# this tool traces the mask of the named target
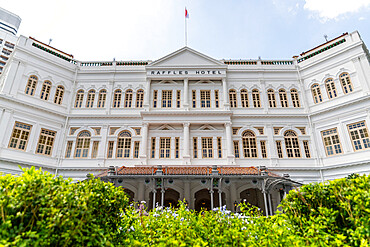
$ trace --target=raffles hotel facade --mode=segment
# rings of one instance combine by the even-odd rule
[[[288,60],[217,60],[187,47],[183,48],[155,61],[77,61],[73,56],[31,38],[20,36],[0,79],[0,172],[16,174],[20,172],[19,165],[26,167],[35,166],[77,180],[85,179],[88,173],[97,174],[127,189],[132,199],[168,204],[184,198],[192,208],[209,207],[225,204],[232,209],[233,203],[245,199],[271,213],[289,186],[293,186],[295,182],[304,183],[335,179],[353,173],[370,173],[370,143],[368,127],[370,123],[370,77],[369,54],[358,32],[347,33]]]

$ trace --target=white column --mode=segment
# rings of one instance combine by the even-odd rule
[[[106,112],[109,113],[110,113],[110,111],[112,107],[112,99],[114,92],[113,93],[114,87],[114,81],[109,81],[107,92],[106,99],[106,106],[105,104]],[[75,92],[72,93],[75,94]]]
[[[229,110],[231,108],[229,108],[230,106],[228,98],[228,90],[226,78],[222,78],[223,94],[223,102],[224,108],[225,110]]]
[[[261,101],[261,105],[264,110],[265,113],[267,113],[269,108],[268,109],[268,105],[267,92],[265,82],[264,80],[260,80],[261,90],[261,96],[260,94]],[[253,98],[251,98],[252,100],[253,102]]]
[[[183,124],[184,128],[184,147],[183,158],[190,158],[189,149],[190,145],[189,144],[190,128],[189,129],[190,125],[189,123],[185,123]]]
[[[269,153],[268,154],[272,160],[277,158],[277,154],[275,146],[276,146],[273,136],[274,136],[274,133],[272,125],[271,126],[270,124],[265,126],[265,130],[268,140],[267,145],[266,149],[267,148]]]
[[[147,79],[146,84],[146,90],[144,92],[144,107],[145,109],[149,109],[150,103],[150,97],[151,87],[151,83],[150,79]]]
[[[227,150],[227,157],[230,158],[234,158],[233,150],[233,146],[232,135],[231,123],[225,123],[226,136]]]
[[[101,135],[102,137],[100,145],[99,146],[97,159],[102,159],[106,158],[105,151],[107,150],[108,146],[107,142],[108,132],[108,125],[103,125],[101,131]]]
[[[188,80],[186,77],[184,80],[184,101],[183,105],[186,110],[190,109],[189,108],[189,87]]]
[[[0,144],[1,142],[0,148],[5,147],[6,147],[6,142],[10,140],[4,140],[6,134],[10,132],[7,131],[9,130],[14,126],[9,126],[10,120],[11,117],[13,113],[12,111],[7,109],[3,109],[2,112],[2,114],[0,120],[0,129],[3,131],[0,131]]]
[[[363,91],[365,95],[369,90],[369,85],[366,77],[366,73],[364,73],[364,71],[363,67],[361,63],[361,56],[358,57],[353,59],[352,60],[352,61],[355,67],[358,76],[358,80],[360,83]],[[365,55],[361,55],[364,57],[365,57]]]
[[[147,157],[147,153],[148,133],[148,123],[144,123],[142,127],[141,134],[142,138],[141,143],[141,145],[139,157],[145,159]]]

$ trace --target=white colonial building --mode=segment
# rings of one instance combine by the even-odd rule
[[[209,207],[225,204],[232,208],[233,203],[245,199],[271,213],[288,187],[295,181],[302,183],[315,182],[343,177],[353,173],[370,173],[370,140],[367,127],[370,122],[370,75],[369,54],[357,31],[338,37],[289,60],[217,60],[192,49],[185,47],[155,61],[106,61],[82,62],[65,53],[32,38],[20,37],[0,80],[0,171],[7,173],[20,173],[19,167],[40,167],[53,173],[78,180],[85,179],[88,173],[98,174],[112,168],[100,175],[127,189],[133,199],[168,204],[184,197],[192,208]]]

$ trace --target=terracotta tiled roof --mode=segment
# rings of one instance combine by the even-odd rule
[[[211,174],[212,170],[212,168],[208,167],[164,167],[163,169],[163,173],[167,175],[207,175]]]
[[[217,169],[219,173],[219,174],[226,175],[256,175],[260,174],[259,169],[258,169],[254,167],[218,167]]]
[[[122,166],[122,167],[118,169],[117,174],[120,175],[148,175],[155,174],[157,170],[157,167],[128,167]]]
[[[189,167],[171,166],[165,166],[161,168],[163,175],[212,175],[212,167],[188,166]],[[254,167],[218,166],[217,169],[218,174],[223,175],[261,175],[261,169]],[[154,175],[158,170],[158,166],[143,166],[127,167],[123,166],[119,168],[118,167],[116,175]],[[98,177],[103,177],[108,175],[108,171],[104,171],[104,172],[98,175]],[[272,173],[267,170],[269,176],[275,177],[279,177],[279,175]]]

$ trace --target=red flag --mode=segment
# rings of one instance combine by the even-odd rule
[[[185,9],[185,18],[189,18],[189,14],[186,8]]]

